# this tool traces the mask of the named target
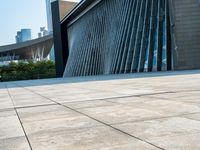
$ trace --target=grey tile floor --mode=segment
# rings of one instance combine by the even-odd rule
[[[172,150],[200,150],[200,70],[192,71],[169,72],[120,75],[69,78],[63,79],[54,79],[27,81],[0,83],[0,150],[157,150],[161,149]]]

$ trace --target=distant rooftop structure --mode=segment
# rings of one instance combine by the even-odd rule
[[[30,40],[31,40],[31,29],[21,29],[21,31],[18,31],[16,37],[15,36],[16,40],[16,43],[24,42]]]
[[[38,34],[38,38],[40,38],[49,34],[45,27],[40,27],[40,32]]]

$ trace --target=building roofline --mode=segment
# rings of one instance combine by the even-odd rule
[[[0,52],[4,52],[9,51],[14,49],[18,49],[26,47],[37,44],[38,43],[48,40],[53,38],[53,35],[52,34],[39,38],[27,41],[19,43],[12,44],[8,45],[0,46]]]

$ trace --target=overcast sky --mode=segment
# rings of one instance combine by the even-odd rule
[[[5,45],[13,43],[15,43],[15,38],[16,32],[22,28],[28,28],[32,29],[32,38],[36,38],[41,26],[47,26],[46,11],[46,9],[45,0],[1,0],[0,11],[0,45]],[[70,1],[74,1],[78,2],[81,0],[68,0]]]

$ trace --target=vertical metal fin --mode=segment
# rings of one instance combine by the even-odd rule
[[[65,22],[68,34],[66,35],[68,40],[69,58],[65,69],[64,76],[84,76],[104,74],[110,74],[127,73],[151,71],[156,71],[169,70],[171,69],[170,24],[168,0],[108,0],[98,0],[99,2],[95,4],[95,6],[85,12],[78,18],[71,22]]]

